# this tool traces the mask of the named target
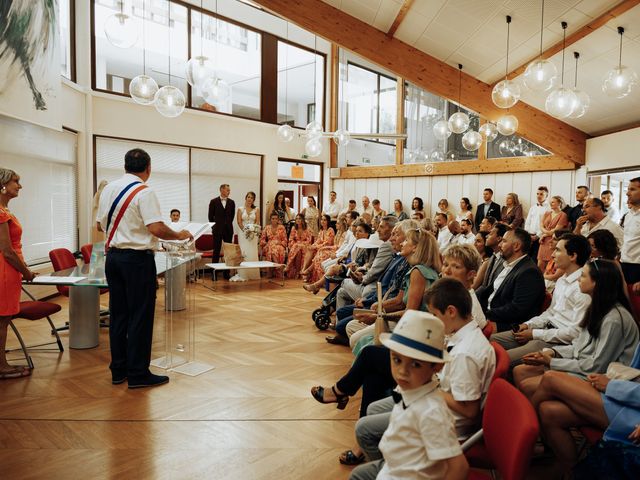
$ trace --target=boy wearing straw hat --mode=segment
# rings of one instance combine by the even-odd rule
[[[381,334],[381,342],[390,349],[391,371],[397,384],[398,400],[391,413],[390,423],[380,443],[380,448],[385,460],[377,460],[357,467],[349,477],[353,480],[376,479],[467,479],[468,465],[459,444],[452,415],[441,393],[435,375],[450,358],[445,350],[445,328],[443,322],[431,314],[414,310],[407,310],[398,323],[392,334]]]

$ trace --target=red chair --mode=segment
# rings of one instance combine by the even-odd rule
[[[20,309],[18,313],[13,316],[9,324],[17,339],[20,345],[20,349],[10,349],[5,351],[9,352],[21,349],[30,369],[35,367],[29,354],[29,350],[40,350],[44,351],[55,350],[54,348],[38,348],[50,345],[57,344],[57,350],[64,353],[64,348],[55,326],[50,316],[60,311],[62,306],[51,302],[38,301],[26,290],[23,287],[22,291],[32,299],[29,301],[24,301],[20,302]],[[56,339],[54,341],[33,345],[26,345],[13,321],[15,319],[24,319],[32,321],[40,320],[46,318]]]
[[[599,429],[595,427],[587,426],[583,426],[578,429],[585,438],[586,443],[591,446],[595,445],[599,440],[603,437],[604,431]]]
[[[80,250],[83,260],[84,264],[89,265],[90,263],[91,256],[92,252],[92,244],[86,244],[82,246],[81,246]]]
[[[488,340],[490,340],[491,336],[494,332],[494,328],[492,323],[488,321],[484,328],[483,327],[482,332],[487,339]]]
[[[511,363],[510,358],[506,350],[499,344],[495,342],[490,342],[495,352],[496,356],[496,366],[494,374],[492,378],[492,382],[499,378],[506,378]]]
[[[49,257],[55,272],[77,267],[76,260],[72,252],[64,248],[60,248],[49,251]],[[66,286],[56,285],[58,292],[62,295],[68,297],[70,287]]]
[[[497,470],[503,480],[523,480],[528,468],[536,439],[539,433],[539,426],[536,413],[527,398],[513,386],[503,379],[497,379],[492,383],[488,393],[482,421],[483,429],[464,443],[462,448],[465,452],[472,446],[481,441],[485,452],[484,457],[491,463],[491,469]],[[488,479],[493,478],[483,472],[471,471],[468,479]]]
[[[195,242],[196,251],[202,254],[202,259],[208,259],[212,258],[213,252],[213,235],[209,233],[201,235]],[[222,257],[223,252],[221,252]]]

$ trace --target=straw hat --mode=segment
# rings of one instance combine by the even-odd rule
[[[413,310],[407,310],[403,315],[392,333],[384,333],[380,335],[381,343],[390,349],[403,355],[414,359],[437,363],[444,363],[450,360],[449,356],[445,349],[444,330],[443,322],[430,313]]]

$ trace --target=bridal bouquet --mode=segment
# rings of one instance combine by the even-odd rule
[[[252,240],[261,234],[261,229],[260,225],[256,224],[248,224],[244,226],[243,231],[246,239],[248,240]]]

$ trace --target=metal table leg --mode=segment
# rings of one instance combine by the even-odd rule
[[[100,308],[99,299],[99,288],[92,286],[70,286],[69,321],[69,344],[70,348],[79,349],[93,348],[99,345],[99,312]]]

